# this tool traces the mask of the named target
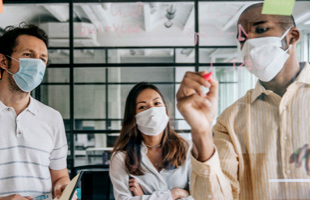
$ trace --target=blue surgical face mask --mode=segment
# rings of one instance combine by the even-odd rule
[[[19,61],[9,56],[7,56],[18,62],[19,62],[19,70],[18,72],[14,74],[10,71],[6,70],[8,73],[12,75],[15,82],[20,89],[25,92],[29,92],[36,88],[42,82],[46,68],[46,66],[44,62],[40,59],[26,58],[20,58]]]

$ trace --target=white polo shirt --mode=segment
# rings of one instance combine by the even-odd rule
[[[62,118],[59,112],[39,102],[31,97],[29,106],[21,113],[17,117],[13,108],[5,106],[0,100],[0,197],[15,194],[19,194],[23,196],[29,196],[34,198],[40,195],[49,195],[48,199],[52,199],[52,183],[49,169],[58,170],[66,168],[66,161],[68,148],[64,126]]]

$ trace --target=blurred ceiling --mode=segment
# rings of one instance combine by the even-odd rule
[[[195,14],[193,2],[175,2],[143,3],[139,2],[133,3],[78,3],[74,4],[74,43],[75,47],[94,46],[192,46],[197,42],[196,37],[199,34],[200,38],[199,42],[201,46],[233,46],[237,45],[236,36],[236,26],[237,20],[241,12],[247,7],[255,2],[248,2],[244,1],[236,2],[219,2],[199,2],[199,33],[194,31],[194,20]],[[23,21],[38,24],[49,33],[50,41],[50,45],[55,47],[60,46],[65,47],[69,46],[69,4],[4,4],[4,13],[0,14],[0,29],[10,25],[17,25]],[[310,29],[310,1],[296,1],[293,13],[298,27],[301,29]],[[229,59],[233,59],[238,55],[236,51],[212,49],[208,49],[203,51],[206,55],[213,54],[213,60],[221,56],[216,57],[216,54],[229,54]],[[142,56],[153,55],[152,50],[145,51],[141,51],[120,50],[119,54],[125,56]],[[171,50],[167,50],[160,53],[162,55],[171,55]],[[185,55],[193,57],[193,50]]]

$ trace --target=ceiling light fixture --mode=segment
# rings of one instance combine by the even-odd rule
[[[166,17],[168,20],[164,23],[166,24],[164,24],[166,28],[168,28],[172,27],[173,23],[172,21],[175,15],[176,9],[175,10],[175,5],[171,4],[169,8],[168,7]]]

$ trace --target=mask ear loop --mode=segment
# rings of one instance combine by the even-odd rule
[[[8,57],[18,62],[20,62],[18,60],[8,55],[5,55]],[[14,75],[12,72],[8,71],[8,69],[5,70],[9,73],[9,74]]]
[[[291,28],[287,29],[281,37],[280,39],[282,40],[288,33],[291,29],[292,28],[294,27],[289,27]]]
[[[18,62],[20,62],[20,61],[8,55],[5,55],[8,57]]]
[[[280,41],[282,41],[291,29],[292,28],[294,27],[290,27],[290,28],[286,30],[284,34],[282,35],[280,39],[282,40]],[[292,46],[290,43],[289,46],[285,51],[286,54]]]

